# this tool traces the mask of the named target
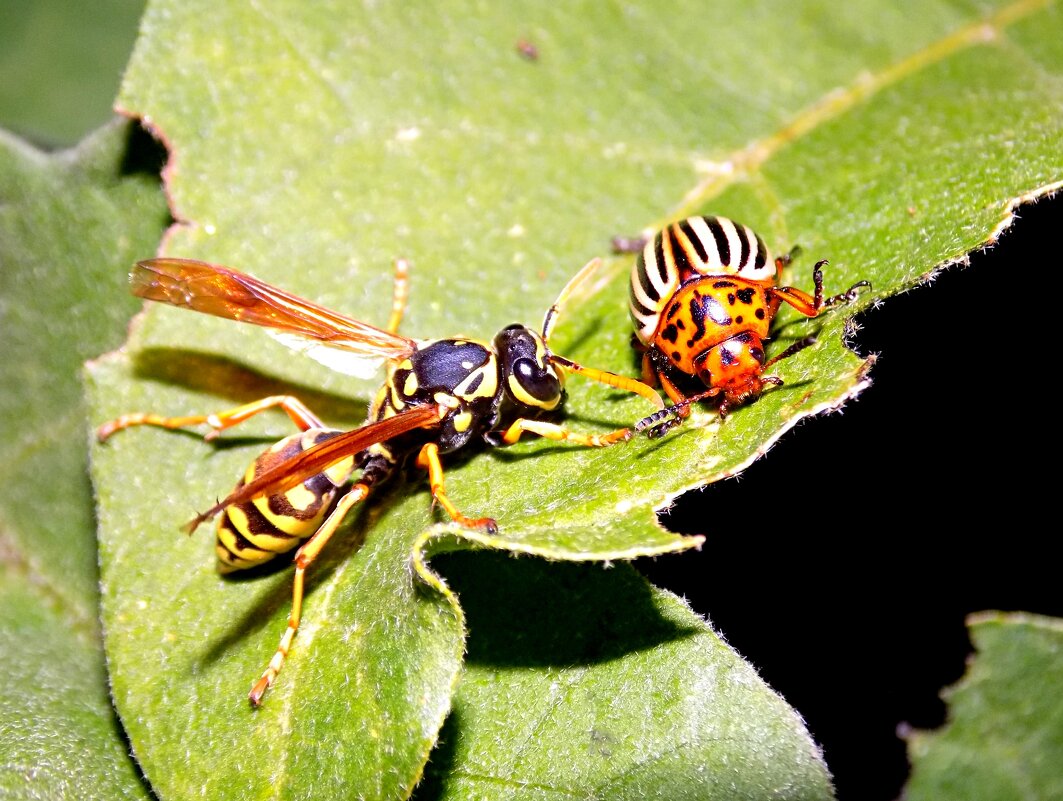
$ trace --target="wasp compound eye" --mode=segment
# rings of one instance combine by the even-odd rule
[[[561,394],[561,385],[556,375],[542,367],[530,358],[519,358],[512,364],[512,374],[514,379],[526,393],[540,403],[536,405],[554,402]]]

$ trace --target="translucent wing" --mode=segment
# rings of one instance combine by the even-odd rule
[[[414,341],[341,314],[299,297],[233,269],[194,260],[171,258],[156,258],[136,263],[130,277],[132,292],[140,297],[221,317],[268,327],[287,345],[298,349],[340,371],[369,378],[375,374],[383,360],[405,357],[415,349]]]
[[[184,528],[190,533],[201,524],[227,507],[245,502],[259,496],[281,492],[325,470],[343,459],[356,454],[377,443],[383,442],[413,430],[438,423],[449,411],[446,406],[432,404],[414,407],[391,417],[369,423],[326,440],[281,462],[249,483],[245,484],[188,523]]]

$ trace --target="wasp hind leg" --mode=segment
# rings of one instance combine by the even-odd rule
[[[309,566],[319,555],[352,507],[366,498],[370,489],[370,484],[360,482],[353,485],[349,492],[342,496],[333,510],[318,529],[297,551],[294,558],[293,599],[287,627],[273,656],[263,674],[253,686],[248,697],[252,705],[259,706],[265,693],[273,684],[286,658],[300,624],[306,571]]]
[[[97,430],[97,440],[103,442],[119,430],[139,425],[148,425],[170,429],[178,429],[203,424],[209,425],[213,429],[204,436],[209,442],[226,429],[236,425],[265,410],[277,407],[283,409],[297,426],[304,431],[313,428],[322,428],[324,423],[294,396],[282,395],[266,397],[222,412],[206,415],[166,417],[150,413],[134,413],[123,415],[100,426]]]

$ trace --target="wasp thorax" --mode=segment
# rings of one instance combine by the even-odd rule
[[[562,380],[550,360],[550,355],[545,343],[540,335],[520,324],[513,324],[499,332],[493,342],[502,367],[505,391],[518,404],[551,411],[560,403],[562,395]]]

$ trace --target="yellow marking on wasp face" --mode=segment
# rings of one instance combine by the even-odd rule
[[[556,402],[551,406],[547,406],[540,400],[527,393],[514,375],[510,375],[508,379],[508,387],[509,391],[514,398],[521,403],[528,406],[550,409],[557,405]]]
[[[535,361],[541,366],[545,367],[548,363],[548,354],[545,343],[540,336],[532,334],[536,343],[536,348]]]
[[[452,423],[456,431],[463,434],[470,426],[472,422],[472,413],[465,411],[455,415],[452,419]]]
[[[417,392],[418,386],[418,380],[416,375],[414,372],[410,372],[406,378],[403,387],[403,392],[408,398]]]

